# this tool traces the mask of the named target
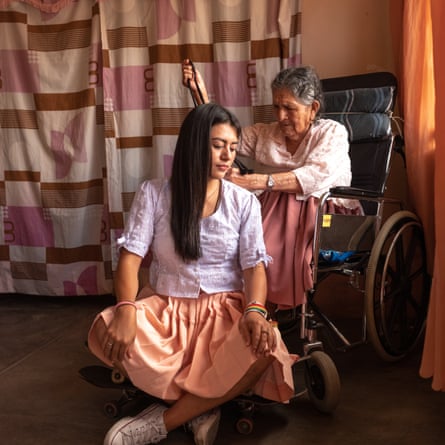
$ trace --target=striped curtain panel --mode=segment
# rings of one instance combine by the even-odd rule
[[[169,175],[177,134],[182,121],[194,105],[188,91],[182,84],[181,60],[191,58],[205,78],[211,99],[224,105],[236,113],[244,125],[272,120],[270,82],[280,69],[300,63],[300,0],[81,0],[16,1],[0,0],[0,293],[18,293],[63,296],[108,294],[113,291],[112,278],[117,259],[115,242],[121,233],[136,189],[142,180]]]

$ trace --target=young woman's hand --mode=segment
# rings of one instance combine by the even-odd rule
[[[127,352],[130,345],[132,345],[136,336],[136,309],[129,305],[119,307],[115,310],[115,314],[103,338],[103,346],[104,354],[109,358],[111,362],[121,362]]]
[[[276,349],[277,343],[275,331],[273,325],[260,314],[255,312],[250,312],[245,314],[240,321],[240,329],[242,336],[245,341],[247,346],[251,346],[254,353],[258,356],[262,356],[267,357]]]

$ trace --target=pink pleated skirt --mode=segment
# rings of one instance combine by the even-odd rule
[[[313,257],[313,241],[315,229],[315,222],[319,201],[316,197],[311,197],[304,201],[296,200],[294,194],[278,192],[261,193],[259,197],[262,209],[263,230],[267,253],[271,256],[273,260],[266,269],[268,285],[268,302],[275,304],[278,309],[286,309],[296,307],[306,302],[306,292],[313,288],[313,281],[311,264]],[[360,206],[351,209],[331,203],[328,203],[326,212],[340,214],[361,214]]]
[[[203,292],[198,299],[163,297],[155,295],[137,300],[137,335],[128,355],[124,360],[123,365],[132,383],[146,393],[164,400],[177,400],[185,393],[191,393],[201,397],[214,398],[224,395],[242,378],[257,359],[250,347],[246,346],[239,330],[239,323],[245,303],[243,294],[238,292],[207,295]],[[280,335],[279,330],[275,327],[279,345],[273,355],[275,359],[252,390],[256,394],[268,399],[286,403],[294,394],[293,378],[291,368],[298,357],[289,353]],[[89,330],[88,344],[91,351],[102,361],[108,365],[113,366],[104,355],[93,329]],[[113,316],[113,308],[107,308],[97,316],[93,324],[101,317],[108,326]]]

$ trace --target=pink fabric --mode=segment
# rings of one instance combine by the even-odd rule
[[[313,241],[315,226],[315,221],[319,199],[311,196],[307,201],[296,200],[294,194],[277,192],[261,193],[259,198],[262,205],[263,228],[266,250],[273,260],[267,267],[268,291],[268,302],[276,304],[281,309],[296,307],[306,302],[306,292],[313,288],[313,281],[311,265],[313,256]],[[343,214],[361,214],[361,208],[350,209],[328,201],[327,209],[328,213]]]
[[[79,1],[77,0],[0,0],[0,7],[6,7],[10,4],[14,2],[22,2],[27,3],[33,7],[43,12],[48,13],[58,13],[58,12],[72,3]],[[104,0],[97,0],[102,1]]]
[[[212,398],[222,396],[236,384],[256,361],[256,357],[242,339],[238,325],[243,313],[244,299],[242,293],[221,293],[211,295],[203,294],[197,299],[160,297],[156,295],[137,300],[137,335],[128,357],[122,363],[132,383],[147,393],[165,400],[176,400],[186,392],[203,397]],[[268,399],[283,402],[287,401],[294,395],[291,365],[296,361],[296,356],[289,354],[277,328],[276,333],[279,340],[277,349],[274,355],[276,359],[264,374],[253,390],[257,394]],[[91,351],[101,360],[108,365],[112,365],[105,357],[91,329],[88,341]],[[113,316],[113,308],[108,308],[95,318],[103,317],[105,323],[109,324]]]
[[[289,193],[272,192],[259,195],[262,206],[263,226],[266,250],[273,260],[267,267],[268,291],[268,301],[276,304],[281,308],[297,307],[306,301],[306,291],[312,288],[313,282],[311,269],[312,251],[312,241],[314,233],[315,218],[318,202],[317,198],[312,197],[305,201],[296,200],[294,195]]]

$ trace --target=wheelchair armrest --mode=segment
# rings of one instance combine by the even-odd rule
[[[383,193],[378,192],[364,189],[344,186],[337,186],[339,187],[334,187],[329,190],[330,194],[334,195],[338,197],[347,196],[351,196],[359,198],[379,198],[383,197]]]

